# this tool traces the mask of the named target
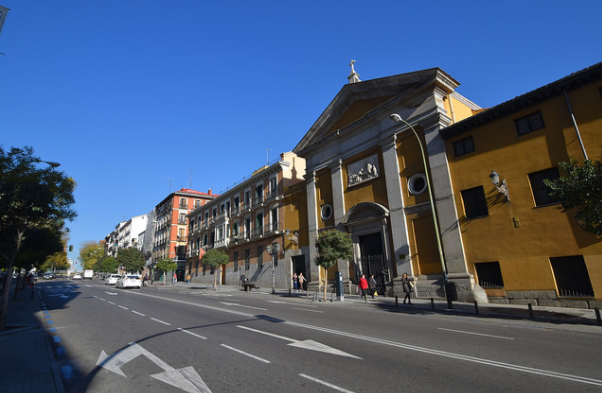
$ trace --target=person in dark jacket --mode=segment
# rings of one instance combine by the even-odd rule
[[[403,303],[406,304],[406,299],[411,306],[412,302],[411,304],[411,293],[413,290],[413,286],[410,281],[408,277],[407,273],[404,272],[402,276],[401,281],[403,288],[403,292],[405,293],[405,297],[404,298]]]
[[[369,288],[369,292],[373,299],[375,298],[376,287],[377,285],[374,275],[371,275],[368,281]]]

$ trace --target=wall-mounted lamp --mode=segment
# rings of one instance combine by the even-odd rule
[[[509,195],[509,191],[506,182],[504,178],[500,183],[500,175],[494,170],[492,170],[489,176],[492,182],[496,187],[497,191],[502,194],[506,197],[507,201],[510,201]]]

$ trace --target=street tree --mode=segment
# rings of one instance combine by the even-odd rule
[[[88,241],[81,247],[79,255],[79,259],[85,269],[92,269],[98,260],[102,258],[105,254],[104,247],[100,242]]]
[[[569,210],[576,209],[575,218],[583,230],[598,236],[602,236],[602,161],[594,160],[585,160],[582,165],[575,159],[570,159],[570,162],[562,162],[558,165],[565,174],[554,181],[547,179],[543,181],[551,190],[550,194],[562,201],[561,211],[566,212]]]
[[[163,283],[165,286],[166,274],[166,273],[170,271],[174,271],[174,273],[177,269],[177,263],[172,260],[173,259],[166,258],[165,258],[158,260],[156,265],[157,269],[163,272]]]
[[[214,273],[214,283],[213,290],[215,291],[217,288],[217,277],[221,275],[221,267],[229,263],[229,255],[222,251],[213,248],[206,251],[202,257],[201,262],[205,265],[210,265]],[[219,266],[220,272],[219,274],[215,273],[215,271]]]
[[[74,180],[55,168],[58,164],[44,161],[34,155],[34,151],[32,147],[16,148],[12,147],[9,151],[0,148],[0,257],[8,273],[4,277],[4,283],[0,305],[0,331],[4,331],[6,327],[8,306],[8,294],[13,267],[23,267],[15,264],[23,246],[32,232],[41,229],[46,229],[55,234],[65,231],[65,225],[67,221],[71,221],[78,215],[72,207],[75,202],[73,194],[76,184]],[[47,253],[52,254],[55,250]]]
[[[105,273],[112,273],[110,274],[116,273],[119,266],[119,262],[113,257],[109,256],[104,256],[98,260],[94,266],[93,269],[100,272]]]
[[[117,260],[122,267],[128,272],[142,272],[145,262],[141,251],[134,247],[130,247],[123,249],[119,249],[117,256]]]
[[[67,253],[62,250],[57,252],[56,252],[46,258],[40,269],[40,270],[45,271],[60,271],[69,269],[70,266],[67,257]]]
[[[339,259],[344,260],[350,260],[353,256],[353,243],[349,234],[336,230],[327,230],[320,233],[316,240],[315,244],[317,252],[317,255],[314,261],[316,265],[322,267],[324,270],[324,301],[326,301],[327,291],[327,270],[336,264]]]

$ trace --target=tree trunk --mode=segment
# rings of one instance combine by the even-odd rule
[[[12,278],[13,260],[9,260],[7,265],[6,272],[5,276],[3,277],[4,281],[2,292],[2,296],[0,306],[0,331],[5,331],[7,323],[8,299],[9,291]]]

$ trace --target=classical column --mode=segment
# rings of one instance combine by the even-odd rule
[[[339,158],[334,164],[331,170],[332,200],[333,206],[333,213],[335,226],[337,230],[345,231],[344,225],[341,223],[346,213],[344,197],[344,189],[342,164],[342,160]],[[342,275],[345,279],[349,279],[349,263],[353,261],[343,261],[339,260],[337,266],[338,271],[342,273]]]
[[[447,125],[449,118],[438,116],[428,123],[424,122],[420,124],[424,131],[428,161],[431,173],[432,188],[439,221],[443,250],[446,262],[448,279],[452,281],[456,279],[467,279],[472,276],[468,273],[463,250],[463,246],[455,203],[444,140],[438,131]]]
[[[315,172],[306,174],[307,211],[308,217],[308,235],[309,243],[308,245],[309,251],[307,255],[306,267],[309,267],[310,273],[309,279],[316,283],[319,279],[318,268],[311,268],[316,265],[313,262],[317,254],[315,244],[317,238],[318,224],[318,212],[316,190],[316,183]]]
[[[397,139],[396,135],[392,135],[381,142],[384,169],[380,172],[384,172],[387,194],[389,208],[393,255],[391,257],[391,263],[396,265],[397,273],[406,272],[413,275],[411,262],[409,258],[409,248],[406,217],[403,208],[403,198],[400,177],[400,169],[396,146]]]

